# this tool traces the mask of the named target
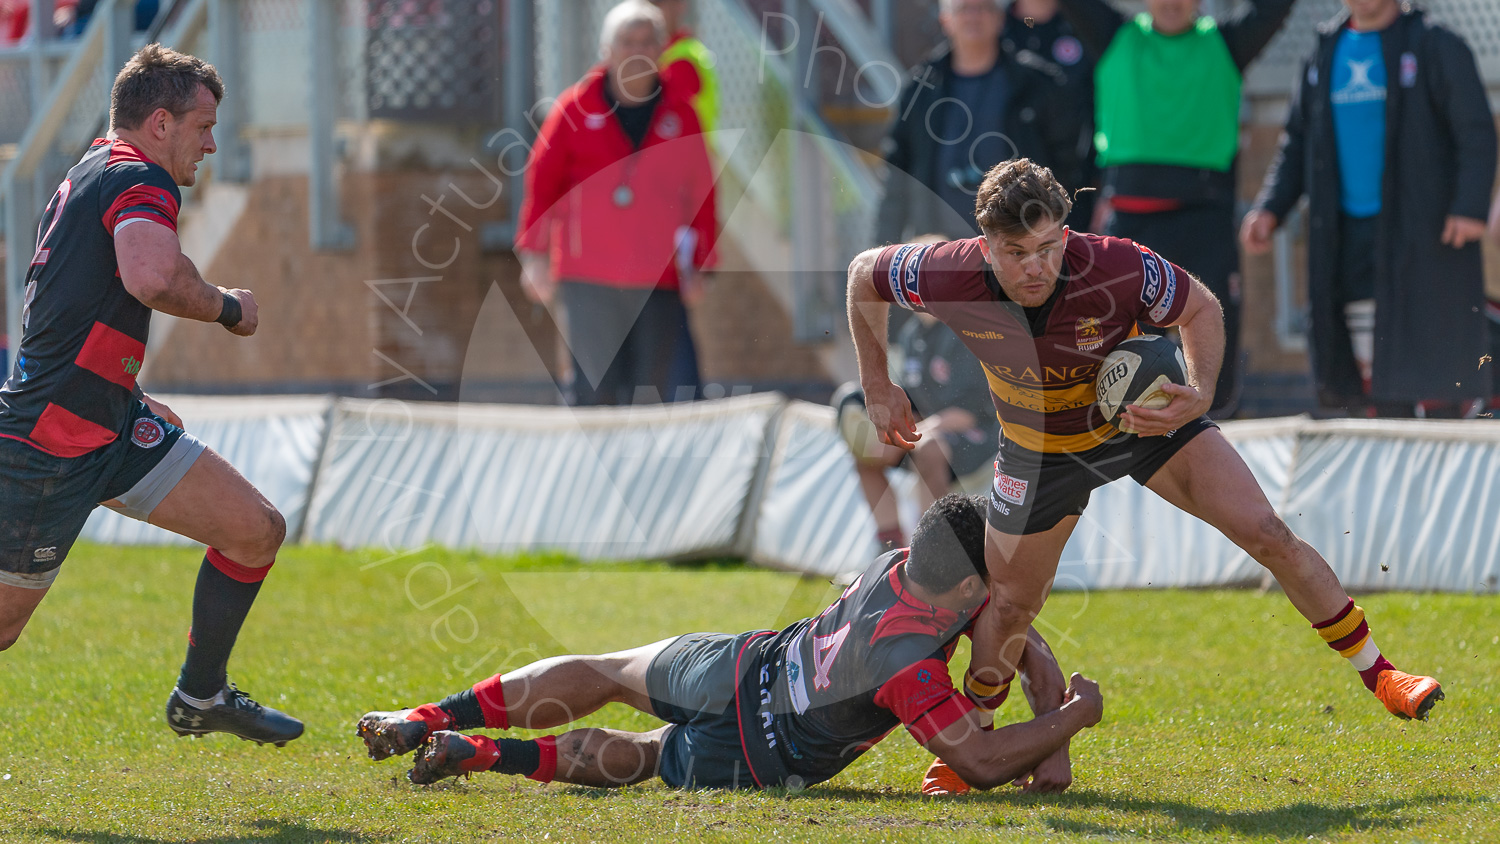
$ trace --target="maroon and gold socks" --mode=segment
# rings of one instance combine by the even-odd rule
[[[1358,672],[1365,686],[1373,693],[1376,689],[1380,673],[1395,668],[1381,653],[1371,637],[1364,611],[1350,599],[1343,610],[1328,620],[1314,624],[1314,628],[1329,647],[1347,659]]]

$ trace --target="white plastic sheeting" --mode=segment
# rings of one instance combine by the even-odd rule
[[[557,549],[585,559],[669,558],[744,553],[739,531],[764,458],[766,431],[786,401],[777,395],[759,395],[706,403],[581,411],[568,408],[340,401],[319,475],[306,536],[309,541],[399,549],[433,545],[490,551]]]
[[[756,514],[750,556],[753,561],[771,566],[833,576],[864,567],[878,553],[873,516],[860,490],[851,454],[836,430],[836,414],[832,408],[793,401],[781,415],[760,504]]]
[[[302,525],[314,471],[325,436],[325,428],[334,400],[326,397],[280,397],[237,398],[156,396],[182,418],[187,431],[224,457],[267,497],[286,518],[288,537],[297,537]],[[112,544],[185,545],[191,541],[153,526],[122,516],[102,507],[95,510],[83,530],[83,539]]]
[[[727,555],[748,557],[757,563],[834,577],[864,565],[875,552],[873,520],[859,490],[852,461],[835,430],[833,410],[769,394],[693,404],[598,410],[307,398],[169,398],[194,433],[238,466],[287,516],[291,537],[346,546],[404,549],[433,545],[490,551],[558,550],[586,559],[681,558]],[[1500,426],[1487,422],[1323,422],[1291,419],[1228,423],[1222,429],[1291,527],[1325,554],[1348,588],[1497,591],[1500,581]],[[1259,581],[1261,567],[1214,530],[1126,478],[1098,490],[1064,553],[1055,587],[1061,589],[1213,586]],[[102,510],[91,519],[84,536],[100,542],[153,544],[186,541]],[[891,478],[898,493],[909,497],[915,479],[900,470]],[[902,507],[909,530],[916,511]]]
[[[1500,580],[1500,425],[1486,422],[1392,422],[1338,421],[1308,427],[1300,437],[1284,514],[1291,527],[1326,555],[1345,584],[1356,589],[1391,589],[1495,591]]]
[[[1065,548],[1055,584],[1055,589],[1170,587],[1226,585],[1258,581],[1263,570],[1255,561],[1208,524],[1180,510],[1127,477],[1093,491],[1089,505]],[[1273,505],[1278,505],[1285,495],[1297,434],[1304,422],[1296,419],[1224,423],[1221,429],[1246,462]]]

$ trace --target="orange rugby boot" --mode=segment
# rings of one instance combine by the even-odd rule
[[[1386,670],[1379,673],[1375,694],[1391,713],[1402,719],[1426,720],[1430,709],[1438,701],[1445,697],[1440,685],[1434,678],[1409,674],[1396,670]]]
[[[971,790],[970,786],[965,782],[941,759],[935,759],[925,774],[921,789],[923,794],[933,796],[966,794]]]

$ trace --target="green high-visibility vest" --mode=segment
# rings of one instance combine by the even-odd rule
[[[1212,17],[1200,17],[1192,29],[1176,35],[1165,35],[1153,30],[1150,14],[1142,13],[1121,26],[1096,67],[1096,145],[1100,167],[1130,164],[1160,164],[1228,171],[1238,147],[1239,117],[1242,78]]]
[[[701,84],[700,91],[693,97],[691,102],[705,133],[713,131],[717,123],[719,112],[719,96],[717,78],[713,70],[715,59],[713,54],[702,41],[694,37],[684,37],[663,51],[660,60],[660,66],[665,67],[675,61],[682,60],[690,62],[695,68]]]

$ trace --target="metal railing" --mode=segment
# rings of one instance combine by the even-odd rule
[[[353,246],[353,230],[341,218],[336,189],[338,154],[335,129],[340,117],[362,117],[362,101],[350,106],[350,90],[362,96],[364,0],[183,0],[167,5],[149,33],[131,33],[136,0],[101,0],[81,35],[67,41],[49,40],[44,30],[24,46],[0,51],[0,81],[16,78],[14,63],[25,60],[33,93],[28,100],[26,125],[0,178],[0,204],[5,246],[6,330],[13,357],[21,338],[25,278],[35,246],[36,224],[51,192],[93,139],[107,128],[109,93],[116,73],[136,48],[150,39],[214,62],[229,92],[220,107],[215,135],[219,150],[207,163],[205,181],[243,182],[250,178],[252,160],[246,135],[255,131],[306,130],[309,143],[309,241],[316,249],[343,249]],[[49,23],[51,0],[34,0],[33,15],[41,5]],[[306,91],[306,101],[288,95],[289,82]],[[300,57],[301,65],[281,60],[286,53]],[[185,208],[193,191],[184,190]]]

